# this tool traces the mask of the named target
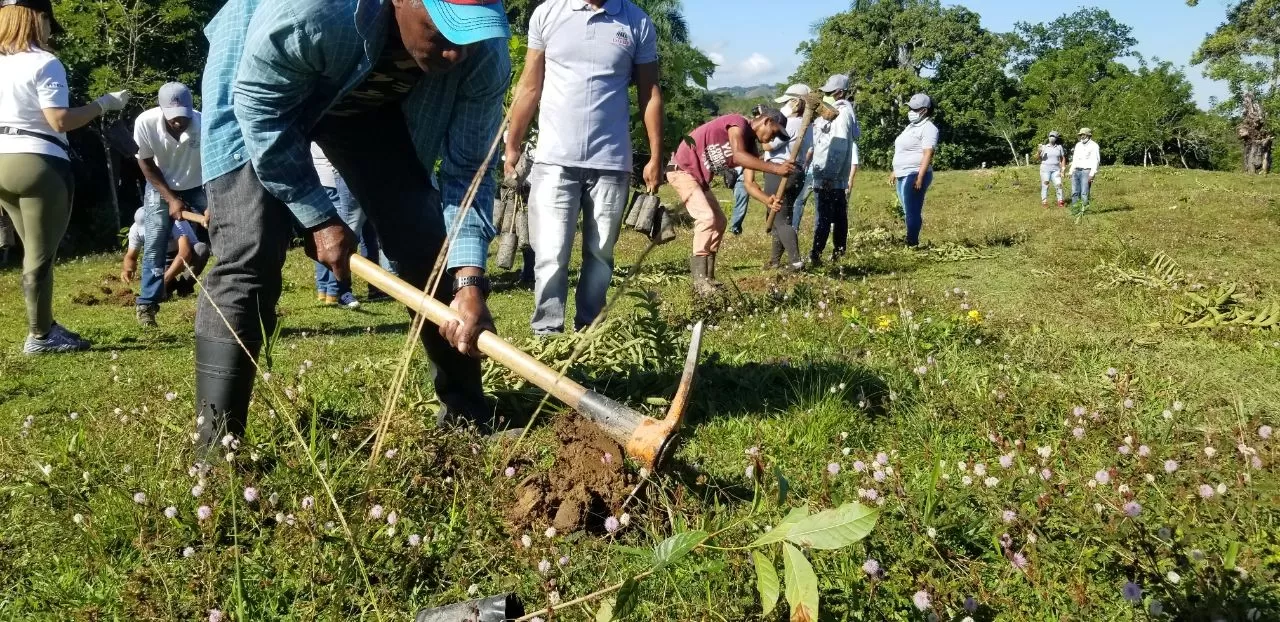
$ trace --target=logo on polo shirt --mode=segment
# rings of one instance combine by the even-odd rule
[[[624,29],[619,29],[615,35],[613,42],[617,45],[623,47],[630,47],[631,43],[631,39],[628,32]]]

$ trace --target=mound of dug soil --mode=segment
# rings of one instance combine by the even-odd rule
[[[514,488],[512,505],[505,511],[508,522],[515,531],[542,530],[549,525],[562,535],[581,529],[599,533],[603,532],[605,519],[620,512],[621,505],[633,487],[633,478],[625,471],[622,448],[592,423],[572,413],[558,420],[554,427],[556,442],[555,462],[548,472],[529,475]]]
[[[88,306],[96,306],[100,305],[129,307],[135,305],[135,295],[130,287],[122,285],[114,285],[105,278],[103,284],[96,288],[87,289],[75,294],[71,297],[72,303]]]

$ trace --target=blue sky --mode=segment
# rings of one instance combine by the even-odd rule
[[[825,17],[847,9],[848,0],[684,0],[685,12],[695,44],[721,65],[711,82],[712,87],[782,82],[801,61],[794,51],[799,43],[810,38],[812,25]],[[947,5],[962,5],[980,14],[985,28],[1006,33],[1017,21],[1045,22],[1085,6],[1096,6],[1106,9],[1118,20],[1134,28],[1138,52],[1149,60],[1156,57],[1183,67],[1194,88],[1196,101],[1206,107],[1211,96],[1226,97],[1226,85],[1203,78],[1200,67],[1188,66],[1190,57],[1206,35],[1225,19],[1226,0],[1202,0],[1197,8],[1188,7],[1183,0],[1101,0],[1092,4],[1043,2],[1039,0],[966,0],[954,2],[943,1]]]

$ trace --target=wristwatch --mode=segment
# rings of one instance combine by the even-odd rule
[[[455,294],[462,289],[466,287],[478,287],[484,296],[488,296],[491,290],[490,281],[484,276],[480,276],[475,275],[469,276],[455,277],[453,291]]]

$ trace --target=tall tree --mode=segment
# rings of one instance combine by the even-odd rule
[[[57,39],[59,57],[67,67],[73,93],[82,98],[121,88],[133,89],[140,105],[150,105],[160,84],[170,81],[182,81],[198,92],[208,48],[202,30],[222,3],[216,0],[64,0],[56,3],[55,14],[67,32]]]
[[[1142,64],[1136,72],[1119,77],[1096,101],[1101,111],[1095,123],[1096,132],[1108,138],[1107,149],[1117,162],[1147,165],[1171,165],[1176,155],[1187,166],[1184,156],[1192,140],[1190,130],[1198,112],[1192,100],[1192,88],[1182,72],[1165,61],[1152,67]]]
[[[1073,13],[1063,15],[1048,23],[1031,24],[1026,22],[1015,23],[1016,42],[1013,68],[1016,74],[1024,75],[1035,61],[1057,50],[1072,48],[1088,48],[1094,50],[1096,56],[1113,60],[1130,56],[1138,41],[1132,36],[1132,27],[1116,21],[1107,11],[1096,8],[1084,8]]]
[[[1243,170],[1250,173],[1270,172],[1275,134],[1280,126],[1280,0],[1240,0],[1231,5],[1227,13],[1227,20],[1206,38],[1192,58],[1193,64],[1205,65],[1205,76],[1228,82],[1232,95],[1231,106],[1236,108],[1239,116],[1237,131],[1243,147]],[[1195,6],[1199,0],[1188,0],[1188,5]]]
[[[858,114],[863,130],[860,153],[870,165],[886,166],[892,156],[892,142],[905,121],[904,104],[913,92],[926,91],[934,95],[943,139],[936,162],[942,167],[968,167],[999,158],[1006,144],[982,118],[994,112],[995,103],[1015,94],[1001,68],[1006,63],[1007,40],[982,28],[978,14],[962,7],[943,7],[938,0],[859,0],[848,10],[829,17],[816,26],[815,38],[800,45],[798,51],[804,58],[793,79],[813,85],[820,84],[832,73],[849,73],[855,90]]]

